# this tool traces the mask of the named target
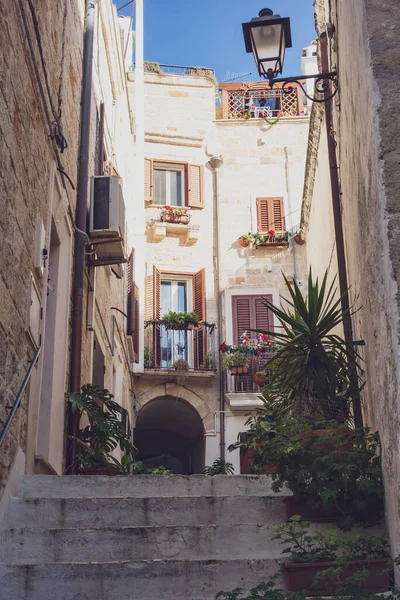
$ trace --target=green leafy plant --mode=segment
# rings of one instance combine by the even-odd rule
[[[131,471],[133,475],[172,475],[172,471],[167,469],[162,465],[152,468],[147,467],[143,462],[139,461],[134,461],[131,466]]]
[[[380,461],[380,448],[379,435],[371,432],[368,428],[351,429],[334,422],[325,423],[326,429],[315,431],[307,422],[301,422],[291,411],[274,412],[265,410],[247,420],[248,432],[241,434],[239,440],[228,448],[231,451],[239,449],[242,454],[252,453],[252,472],[269,474],[272,478],[272,489],[279,493],[284,486],[289,488],[298,500],[305,502],[312,510],[328,515],[336,512],[339,518],[339,526],[344,529],[349,529],[355,521],[367,525],[379,522],[383,516],[383,505],[384,493]]]
[[[153,364],[153,356],[152,351],[150,347],[146,346],[144,349],[144,367],[147,368],[152,368]]]
[[[187,329],[191,326],[193,327],[197,327],[200,321],[200,317],[194,312],[178,312],[170,311],[161,317],[161,323],[168,329]]]
[[[355,348],[365,342],[359,341],[353,343],[347,342],[334,331],[343,321],[345,315],[341,307],[341,298],[337,297],[334,281],[328,288],[326,271],[320,286],[318,277],[314,282],[310,268],[307,295],[305,300],[295,280],[292,286],[288,279],[284,276],[290,298],[282,300],[287,304],[281,309],[265,299],[264,304],[277,317],[281,327],[274,331],[260,331],[274,339],[276,351],[270,362],[273,373],[271,384],[264,389],[264,396],[270,405],[277,405],[294,408],[297,414],[314,422],[319,419],[345,421],[349,418],[349,401],[359,397],[362,386],[358,373],[361,359]]]
[[[216,458],[211,466],[206,466],[203,472],[204,475],[212,476],[217,475],[234,475],[234,468],[232,463],[226,461],[220,458]]]
[[[242,367],[247,366],[247,356],[238,350],[231,353],[224,353],[222,357],[222,367],[226,369],[231,369],[234,367]]]
[[[369,561],[380,560],[384,561],[379,574],[392,572],[393,562],[390,556],[390,550],[387,535],[360,534],[353,539],[338,535],[337,531],[318,531],[313,535],[309,534],[310,522],[301,520],[300,516],[294,516],[290,521],[278,528],[273,539],[279,540],[285,547],[281,554],[289,554],[289,560],[291,564],[323,563],[321,570],[316,572],[312,584],[312,588],[325,589],[330,592],[337,592],[332,595],[346,595],[353,598],[364,597],[365,590],[372,565]],[[326,567],[325,563],[333,563]]]
[[[212,357],[211,352],[207,351],[205,355],[205,357],[204,362],[200,365],[200,369],[204,370],[208,369],[212,369]]]
[[[109,391],[86,383],[79,393],[66,393],[73,414],[79,413],[80,421],[86,416],[87,425],[79,431],[79,437],[75,441],[79,444],[80,450],[78,457],[80,468],[107,468],[114,469],[122,473],[127,472],[137,454],[137,449],[127,436],[120,417],[127,415],[127,411],[113,400],[113,396]],[[119,446],[123,454],[119,462],[111,453]]]
[[[277,587],[276,582],[278,575],[275,575],[266,582],[261,583],[251,589],[249,593],[245,593],[242,588],[237,588],[229,592],[220,592],[215,596],[216,600],[307,600],[307,592],[290,592],[282,590]]]
[[[276,534],[272,539],[280,541],[286,547],[282,550],[282,554],[289,554],[290,562],[295,563],[324,562],[335,562],[346,565],[349,561],[360,561],[374,559],[390,559],[390,549],[387,534],[374,535],[365,533],[357,535],[353,540],[344,536],[340,536],[336,530],[326,531],[318,531],[312,536],[309,531],[311,523],[302,519],[298,515],[292,517],[289,522],[285,523],[276,530]]]

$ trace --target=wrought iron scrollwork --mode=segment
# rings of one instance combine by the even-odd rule
[[[289,94],[293,92],[295,88],[292,84],[296,84],[300,86],[305,96],[313,102],[322,103],[332,99],[338,93],[338,76],[336,71],[332,72],[324,73],[313,75],[308,75],[292,77],[277,79],[269,78],[270,89],[272,89],[275,83],[282,83],[281,89],[284,94]],[[315,79],[314,91],[317,93],[311,96],[307,93],[304,83],[307,79]]]

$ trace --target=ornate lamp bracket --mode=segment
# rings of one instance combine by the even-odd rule
[[[300,86],[305,96],[313,102],[323,103],[332,99],[338,93],[338,74],[337,71],[322,73],[311,75],[307,75],[276,79],[271,72],[267,76],[271,90],[273,88],[275,83],[282,83],[282,91],[286,94],[293,92],[294,88],[292,84],[296,84]],[[308,94],[305,88],[304,80],[314,79],[315,81],[314,91],[316,92],[313,97]]]

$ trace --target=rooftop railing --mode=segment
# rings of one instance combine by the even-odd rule
[[[245,120],[246,119],[276,119],[282,117],[293,117],[305,115],[302,92],[301,87],[294,83],[290,88],[283,89],[279,84],[275,84],[274,88],[271,90],[267,82],[243,82],[241,83],[223,83],[219,84],[221,96],[221,104],[217,109],[217,119]]]
[[[187,76],[202,76],[215,77],[214,69],[207,67],[201,67],[174,65],[164,64],[153,62],[144,62],[144,71],[149,73],[160,74],[180,75]],[[134,62],[129,69],[131,71],[135,71],[136,66]]]

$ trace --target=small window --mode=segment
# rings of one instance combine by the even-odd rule
[[[184,165],[179,165],[173,166],[169,164],[158,163],[154,163],[154,204],[160,205],[183,206],[185,205],[185,196],[184,192],[185,188],[185,172]]]
[[[265,233],[270,230],[279,231],[285,231],[284,205],[283,198],[257,198],[257,228],[259,233]]]

